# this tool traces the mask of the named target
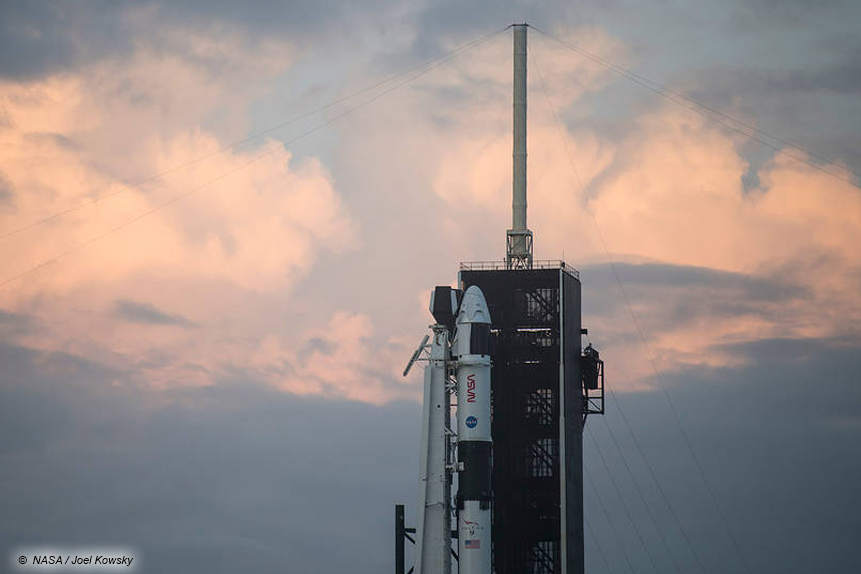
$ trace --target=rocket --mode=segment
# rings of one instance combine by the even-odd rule
[[[425,336],[407,365],[404,376],[426,349],[428,353],[425,370],[419,500],[416,545],[416,574],[451,574],[451,531],[450,496],[453,473],[458,473],[458,490],[455,500],[457,523],[459,574],[491,574],[491,471],[492,465],[490,351],[490,316],[485,297],[478,286],[470,286],[465,293],[447,286],[438,286],[431,295],[430,311],[438,323],[431,326],[433,333],[432,343],[428,345],[429,336]],[[450,429],[449,393],[452,386],[457,388],[457,432]],[[452,437],[456,437],[457,462],[453,461]],[[452,373],[457,382],[453,386],[446,383]]]
[[[492,449],[491,425],[490,344],[490,315],[484,295],[477,286],[471,286],[464,292],[456,322],[456,329],[451,351],[456,368],[457,392],[457,441],[459,476],[459,487],[456,499],[458,522],[458,574],[491,574],[491,481]]]

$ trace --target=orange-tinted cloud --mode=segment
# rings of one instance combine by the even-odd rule
[[[320,251],[339,252],[357,247],[358,229],[344,208],[332,174],[316,157],[297,159],[277,140],[212,155],[245,131],[244,111],[265,84],[284,71],[294,50],[288,45],[255,42],[221,29],[217,38],[185,30],[162,30],[158,48],[143,44],[128,58],[102,60],[76,72],[19,82],[6,81],[0,90],[4,121],[0,127],[1,174],[10,194],[0,207],[0,229],[10,231],[100,197],[102,201],[3,239],[2,281],[80,245],[88,245],[5,286],[0,295],[2,308],[28,315],[42,327],[20,339],[32,347],[76,353],[130,373],[127,380],[159,387],[210,384],[219,377],[226,357],[243,356],[265,335],[266,309],[274,292],[285,296],[312,267]],[[117,301],[130,301],[159,313],[184,317],[183,324],[135,321],[116,313]],[[126,183],[169,171],[164,177],[136,186]],[[127,222],[131,224],[95,242],[88,243]],[[194,192],[161,209],[166,203],[190,191]],[[230,111],[225,121],[211,119]]]
[[[377,402],[418,395],[415,376],[402,385],[396,381],[419,333],[405,333],[405,326],[428,320],[424,307],[415,316],[392,316],[388,301],[409,300],[399,307],[414,310],[415,288],[404,288],[389,271],[401,265],[431,266],[430,254],[442,261],[502,258],[503,237],[510,218],[511,136],[510,136],[510,42],[490,41],[332,127],[338,131],[338,161],[326,164],[315,158],[297,159],[276,140],[253,150],[233,150],[198,161],[248,129],[242,111],[284,70],[296,51],[290,45],[258,45],[238,35],[212,36],[165,30],[160,49],[142,44],[129,58],[97,62],[75,73],[5,85],[2,90],[3,121],[0,125],[3,189],[11,190],[0,203],[0,229],[13,229],[93,198],[125,189],[122,194],[4,240],[3,278],[101,234],[197,186],[213,181],[184,199],[0,290],[0,307],[35,318],[41,327],[21,335],[22,342],[38,348],[65,350],[114,366],[127,382],[166,388],[179,385],[207,385],[241,371],[287,391]],[[536,257],[559,258],[564,254],[569,263],[606,261],[600,230],[612,257],[621,262],[657,262],[683,268],[710,269],[740,277],[760,278],[794,291],[777,302],[759,299],[752,306],[698,305],[698,301],[727,300],[746,293],[707,282],[694,289],[672,283],[648,291],[635,282],[627,286],[653,356],[663,369],[734,364],[726,345],[773,337],[858,337],[861,199],[856,189],[780,155],[760,168],[760,189],[745,190],[741,179],[750,167],[740,150],[744,141],[687,111],[668,106],[646,111],[621,135],[599,132],[576,120],[589,114],[584,97],[607,87],[615,78],[597,66],[539,38],[530,60],[529,218],[536,237]],[[617,368],[628,373],[626,388],[641,387],[652,372],[627,310],[621,303],[584,320]],[[328,299],[304,310],[290,295],[310,275],[321,255],[356,249],[363,273],[379,273],[372,262],[395,261],[371,292],[359,292],[344,275]],[[595,28],[572,32],[579,44],[616,61],[625,60],[624,46]],[[166,317],[182,317],[184,322],[138,321],[117,311],[118,300]],[[372,253],[359,242],[360,232],[382,226],[397,232],[376,239]],[[165,177],[138,187],[123,183],[189,164]],[[357,212],[349,214],[340,193],[348,184]],[[407,222],[430,220],[430,234]],[[548,99],[565,126],[561,134]],[[339,181],[332,165],[352,176]],[[418,245],[433,245],[416,256]]]
[[[541,44],[530,61],[529,154],[529,222],[535,233],[537,258],[565,258],[572,263],[606,261],[605,244],[611,258],[620,261],[657,262],[708,269],[775,281],[803,293],[776,306],[759,300],[759,311],[693,309],[695,320],[660,323],[662,330],[644,329],[651,352],[666,370],[693,365],[727,365],[739,360],[722,350],[727,345],[778,337],[801,338],[859,337],[861,252],[855,248],[861,238],[861,193],[854,187],[780,153],[759,168],[760,187],[746,190],[742,180],[750,168],[742,152],[746,139],[685,109],[665,103],[640,115],[623,135],[598,133],[575,120],[587,113],[582,94],[602,88],[609,80],[606,74],[590,68],[567,50]],[[463,240],[458,248],[467,254],[478,236],[497,235],[499,249],[483,258],[501,258],[503,231],[510,220],[511,188],[510,69],[497,63],[510,61],[509,43],[484,48],[494,58],[477,55],[428,76],[420,93],[385,112],[393,126],[411,120],[413,128],[409,144],[431,169],[434,192],[447,203],[445,233]],[[612,317],[593,318],[618,337],[609,342],[611,354],[630,364],[628,386],[635,386],[653,374],[628,310],[621,306]],[[663,297],[630,302],[640,320],[671,311],[672,302]],[[605,36],[597,33],[579,43],[618,62],[618,47]],[[441,90],[463,95],[447,106],[433,105]],[[557,116],[575,129],[560,128],[547,103],[548,95]],[[534,65],[540,66],[548,94],[543,89]],[[623,299],[616,285],[606,286]],[[665,292],[675,288],[668,277]]]
[[[406,398],[417,399],[421,391],[413,382],[402,379],[400,369],[409,353],[409,348],[393,338],[385,338],[382,344],[376,342],[373,323],[367,315],[335,312],[326,325],[307,331],[300,341],[269,336],[253,355],[250,366],[263,371],[277,364],[279,368],[272,380],[280,388],[298,394],[317,394],[329,397],[338,397],[380,404],[393,400]]]

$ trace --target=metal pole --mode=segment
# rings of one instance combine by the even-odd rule
[[[514,52],[513,105],[513,211],[512,230],[517,231],[525,231],[527,227],[527,199],[526,194],[527,172],[527,25],[514,25]]]
[[[528,269],[532,268],[533,237],[527,226],[527,28],[526,24],[513,25],[514,43],[513,110],[513,181],[512,227],[506,234],[506,265],[508,269]]]
[[[404,504],[397,504],[395,507],[395,574],[405,574],[405,529]]]

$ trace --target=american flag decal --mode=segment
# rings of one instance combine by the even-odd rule
[[[480,540],[472,540],[468,539],[464,541],[464,545],[465,549],[480,549]]]

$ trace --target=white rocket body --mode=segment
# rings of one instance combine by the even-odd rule
[[[420,458],[420,482],[416,545],[415,574],[451,574],[450,550],[451,544],[450,488],[451,475],[447,467],[449,444],[447,432],[450,423],[449,396],[446,390],[446,363],[450,358],[447,328],[436,325],[434,329],[428,364],[425,369],[422,438],[422,450]]]
[[[457,497],[458,519],[458,574],[491,574],[491,452],[492,444],[490,420],[490,363],[489,342],[490,316],[484,295],[477,286],[472,286],[464,293],[456,323],[456,330],[451,353],[456,361],[458,394],[457,411],[458,459],[463,466],[459,474],[459,488]]]

